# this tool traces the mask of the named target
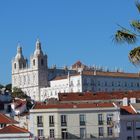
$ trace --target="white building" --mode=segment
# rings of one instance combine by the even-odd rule
[[[29,124],[30,132],[34,134],[34,137],[44,138],[69,139],[91,139],[89,138],[93,139],[104,138],[104,140],[112,139],[116,140],[119,136],[120,129],[118,124],[119,122],[119,108],[113,103],[84,103],[74,104],[70,103],[64,104],[60,103],[48,104],[40,103],[36,103],[34,107],[30,110],[30,122]]]
[[[78,73],[65,76],[58,76],[50,82],[50,87],[44,88],[41,89],[41,100],[43,100],[47,98],[58,98],[58,93],[84,92],[90,91],[95,92],[108,92],[121,91],[125,91],[140,90],[140,78],[139,74],[135,73],[114,72],[95,71],[87,71],[83,70],[83,71]]]
[[[44,55],[41,49],[41,43],[37,40],[36,44],[36,48],[33,55],[30,58],[30,63],[29,67],[28,64],[27,59],[25,59],[22,53],[22,48],[19,46],[18,45],[17,52],[17,53],[15,57],[12,61],[12,87],[17,87],[22,89],[27,95],[31,96],[31,98],[36,100],[40,100],[40,88],[48,86],[48,81],[47,77],[48,77],[47,71],[48,73],[47,62],[47,55]]]
[[[140,103],[134,103],[126,106],[122,106],[121,108],[120,123],[120,139],[123,140],[121,139],[126,140],[140,140],[140,116],[139,111],[140,107]]]
[[[12,63],[12,87],[16,87],[20,88],[26,93],[33,99],[36,100],[44,100],[44,98],[58,98],[58,93],[63,92],[67,93],[70,92],[82,92],[91,91],[95,92],[104,91],[121,91],[136,90],[140,90],[140,77],[139,73],[127,73],[121,72],[117,70],[116,72],[111,72],[107,70],[106,71],[101,68],[93,67],[89,67],[83,64],[79,61],[73,65],[72,66],[71,68],[66,67],[62,69],[58,69],[54,66],[53,68],[48,68],[47,57],[47,55],[43,53],[42,49],[41,48],[41,44],[38,39],[36,43],[36,48],[33,54],[30,58],[30,63],[28,66],[28,60],[23,56],[22,52],[22,48],[18,45],[16,56],[13,58]]]

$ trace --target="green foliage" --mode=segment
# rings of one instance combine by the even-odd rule
[[[0,84],[0,89],[4,88],[4,85]]]
[[[12,84],[10,84],[12,83],[8,84],[5,86],[6,90],[10,91],[11,93],[12,89]]]
[[[136,35],[132,33],[129,31],[122,29],[118,30],[117,30],[115,34],[115,38],[116,42],[120,42],[121,43],[126,42],[132,44],[130,43],[135,43],[136,41]]]
[[[136,34],[140,32],[140,20],[132,20],[130,24],[132,28],[131,30],[125,28],[119,25],[118,25],[120,29],[119,29],[115,32],[114,39],[117,43],[125,43],[125,42],[129,44],[137,43],[135,42],[139,39],[140,35],[140,34]],[[140,65],[140,46],[136,47],[135,47],[129,52],[128,56],[131,63],[132,61],[132,64],[136,65],[134,66]],[[138,9],[138,10],[140,14],[140,4],[139,0],[136,0],[135,4],[137,9]]]
[[[28,110],[30,110],[31,109],[33,105],[30,99],[27,99],[27,105],[26,103],[27,109]]]
[[[133,20],[131,23],[131,25],[134,29],[135,30],[139,32],[140,32],[140,21],[138,20]]]
[[[140,2],[137,0],[136,1],[135,3],[138,10],[140,13]]]
[[[14,86],[13,91],[11,94],[13,98],[17,98],[15,97],[19,98],[24,98],[25,99],[30,98],[19,88],[15,87]]]

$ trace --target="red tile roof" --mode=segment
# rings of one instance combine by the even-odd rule
[[[129,113],[132,114],[136,114],[135,110],[130,106],[123,106],[119,107],[123,110],[124,110]]]
[[[100,71],[96,71],[96,75],[94,71],[83,71],[82,74],[85,75],[91,75],[104,76],[118,77],[122,77],[131,78],[140,78],[140,74],[136,73],[132,73],[118,72],[110,72]]]
[[[0,129],[0,134],[3,133],[3,134],[14,133],[29,133],[29,131],[23,128],[13,125],[8,125],[10,126],[7,126],[2,129]]]
[[[77,108],[104,108],[115,107],[113,103],[83,103],[75,104],[71,103],[63,104],[65,103],[50,104],[41,103],[37,102],[33,108],[34,109],[62,109]]]
[[[82,64],[81,61],[78,61],[72,65],[73,70],[75,68],[87,67],[85,66],[87,65]]]
[[[11,118],[5,115],[0,113],[0,124],[17,124],[18,122]]]
[[[78,93],[60,93],[58,94],[59,98],[59,101],[79,101],[94,100],[106,100],[123,99],[124,97],[131,98],[140,98],[140,91],[132,91],[122,92],[118,91],[120,92],[100,92],[92,93],[94,92]]]
[[[16,109],[22,106],[27,103],[25,100],[17,99],[14,100],[15,107]]]

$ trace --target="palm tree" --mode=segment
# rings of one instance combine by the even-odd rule
[[[115,35],[114,40],[118,43],[122,43],[127,42],[128,44],[132,44],[136,43],[136,42],[140,36],[140,20],[132,20],[130,23],[130,25],[132,29],[132,30],[127,29],[119,25],[118,25],[120,29],[118,29],[115,33]],[[132,61],[132,64],[136,65],[140,65],[140,46],[136,47],[135,47],[130,51],[128,57],[129,55],[129,59],[131,63]],[[140,2],[137,0],[136,0],[135,4],[137,9],[138,9],[138,10],[140,14]]]

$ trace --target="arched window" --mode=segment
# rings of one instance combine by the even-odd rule
[[[33,61],[33,66],[35,66],[35,58]]]
[[[42,58],[41,60],[41,64],[43,67],[44,63],[44,60]]]
[[[16,63],[14,63],[14,69],[16,69]]]

